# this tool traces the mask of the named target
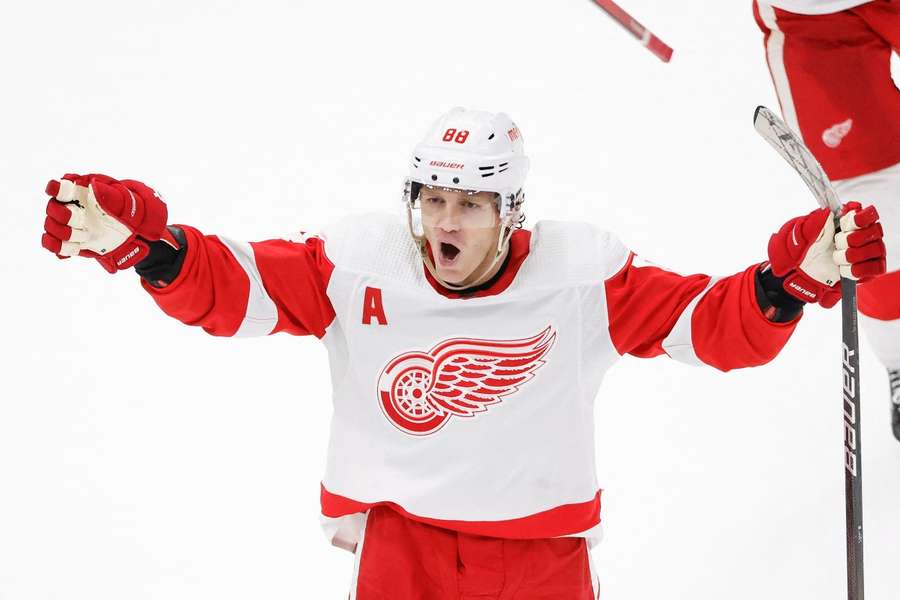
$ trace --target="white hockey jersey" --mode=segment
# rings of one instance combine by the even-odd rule
[[[337,546],[354,547],[362,514],[374,505],[387,505],[411,518],[443,527],[484,535],[513,538],[583,536],[594,542],[599,538],[600,490],[595,474],[593,403],[605,373],[622,353],[646,357],[662,354],[693,364],[708,364],[724,370],[761,364],[776,356],[796,325],[768,322],[756,304],[755,265],[731,277],[683,276],[652,266],[641,266],[615,236],[581,223],[543,222],[514,234],[507,264],[493,283],[468,295],[443,289],[426,271],[404,223],[394,216],[370,215],[346,219],[320,235],[243,244],[184,227],[189,245],[181,274],[166,288],[145,287],[168,314],[216,335],[314,334],[323,340],[330,358],[334,410],[326,471],[321,485],[322,511],[327,532]]]

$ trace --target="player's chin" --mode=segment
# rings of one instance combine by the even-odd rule
[[[441,280],[454,285],[461,285],[472,275],[473,269],[472,265],[468,264],[471,261],[454,261],[448,264],[447,262],[442,263],[439,258],[435,265],[436,271]]]
[[[471,273],[471,269],[465,269],[458,266],[443,266],[437,263],[435,266],[437,273],[441,280],[451,284],[458,285],[464,282]]]

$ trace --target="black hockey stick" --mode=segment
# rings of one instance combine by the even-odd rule
[[[854,280],[843,277],[841,281],[842,293],[842,384],[844,433],[846,526],[848,600],[864,600],[861,449],[858,322],[856,284]],[[836,226],[841,206],[833,187],[819,164],[796,134],[777,116],[767,108],[758,106],[754,115],[754,127],[791,165],[801,176],[822,207],[828,208],[835,214]]]

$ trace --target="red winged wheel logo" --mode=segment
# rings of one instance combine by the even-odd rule
[[[556,332],[549,326],[534,337],[512,340],[491,340],[455,338],[440,342],[427,352],[406,352],[394,358],[385,366],[378,380],[378,398],[382,410],[391,423],[405,433],[419,436],[432,434],[441,428],[452,416],[472,417],[517,391],[519,387],[534,377],[534,373],[545,363],[543,359],[555,342]]]

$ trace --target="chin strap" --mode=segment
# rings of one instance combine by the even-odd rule
[[[504,198],[498,193],[498,201],[506,205],[498,204],[501,216],[501,222],[496,251],[493,260],[479,275],[473,283],[463,286],[445,281],[438,274],[432,258],[427,249],[427,240],[423,232],[420,236],[417,230],[421,225],[417,228],[414,222],[412,204],[414,198],[418,196],[418,190],[414,190],[415,185],[421,187],[422,183],[417,183],[408,178],[404,183],[403,200],[407,210],[407,218],[409,230],[416,244],[424,264],[426,268],[436,281],[446,288],[455,291],[460,291],[481,285],[490,279],[493,275],[492,271],[505,256],[512,235],[520,221],[520,210],[524,200],[524,194],[521,190]]]
[[[463,286],[445,281],[438,275],[432,258],[428,251],[427,244],[427,240],[423,237],[416,237],[417,246],[426,268],[431,275],[439,284],[448,289],[455,291],[462,291],[470,288],[479,286],[489,280],[494,274],[492,272],[494,268],[504,257],[509,246],[509,241],[514,230],[513,226],[507,224],[502,227],[503,232],[498,238],[497,250],[493,259],[489,265],[485,267],[476,279],[471,283]]]

